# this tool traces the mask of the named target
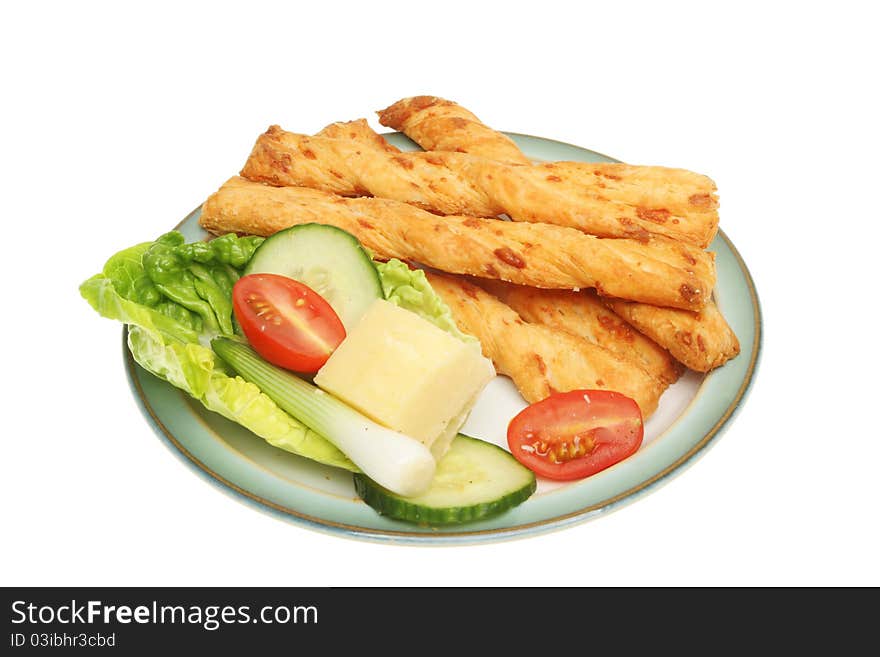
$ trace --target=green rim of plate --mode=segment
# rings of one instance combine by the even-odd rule
[[[762,344],[761,308],[754,282],[739,252],[722,230],[709,247],[716,253],[718,277],[714,298],[738,337],[742,348],[738,357],[705,376],[693,400],[669,428],[628,459],[589,478],[537,496],[496,518],[452,528],[419,527],[382,517],[354,496],[338,496],[279,475],[231,447],[222,437],[222,418],[200,407],[185,394],[137,365],[127,347],[127,328],[123,332],[123,347],[129,383],[144,415],[174,453],[212,484],[261,510],[308,528],[346,537],[394,544],[459,545],[522,538],[588,521],[633,502],[685,470],[715,442],[742,408],[757,370]],[[617,162],[613,158],[569,144],[518,133],[507,133],[529,157],[542,160],[597,162]],[[207,235],[198,224],[200,205],[176,227],[189,239],[202,239]],[[388,133],[383,136],[403,150],[415,150],[417,145],[399,133]],[[278,453],[272,457],[315,466],[300,457],[266,446]]]

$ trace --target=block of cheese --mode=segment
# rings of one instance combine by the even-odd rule
[[[478,342],[463,342],[414,313],[383,300],[377,300],[371,305],[315,376],[315,384],[339,398],[382,425],[413,437],[429,447],[436,458],[442,455],[465,420],[480,392],[496,374],[491,361],[483,357]]]

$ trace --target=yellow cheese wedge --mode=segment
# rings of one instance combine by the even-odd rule
[[[479,393],[496,374],[491,361],[482,356],[479,343],[465,343],[412,312],[383,300],[377,300],[367,310],[315,377],[315,384],[339,398],[377,422],[416,439],[430,448],[441,438],[432,453],[439,459],[465,420]]]

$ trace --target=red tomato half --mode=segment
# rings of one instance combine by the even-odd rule
[[[296,280],[275,274],[259,273],[244,276],[235,283],[232,296],[234,313],[252,347],[266,360],[280,367],[304,373],[316,373],[345,337],[345,329],[338,316],[326,300],[308,286]]]
[[[509,423],[507,435],[509,447],[515,458],[538,475],[555,480],[572,480],[590,476],[622,460],[636,451],[643,441],[643,423],[640,409],[634,400],[619,393],[605,390],[578,390],[553,395],[524,409]]]

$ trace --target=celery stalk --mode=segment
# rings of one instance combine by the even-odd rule
[[[244,379],[254,384],[283,410],[331,442],[375,482],[402,496],[413,496],[426,491],[433,477],[436,463],[429,450],[415,439],[377,424],[335,397],[289,372],[265,361],[250,347],[236,340],[227,338],[215,338],[211,343],[213,350]]]

